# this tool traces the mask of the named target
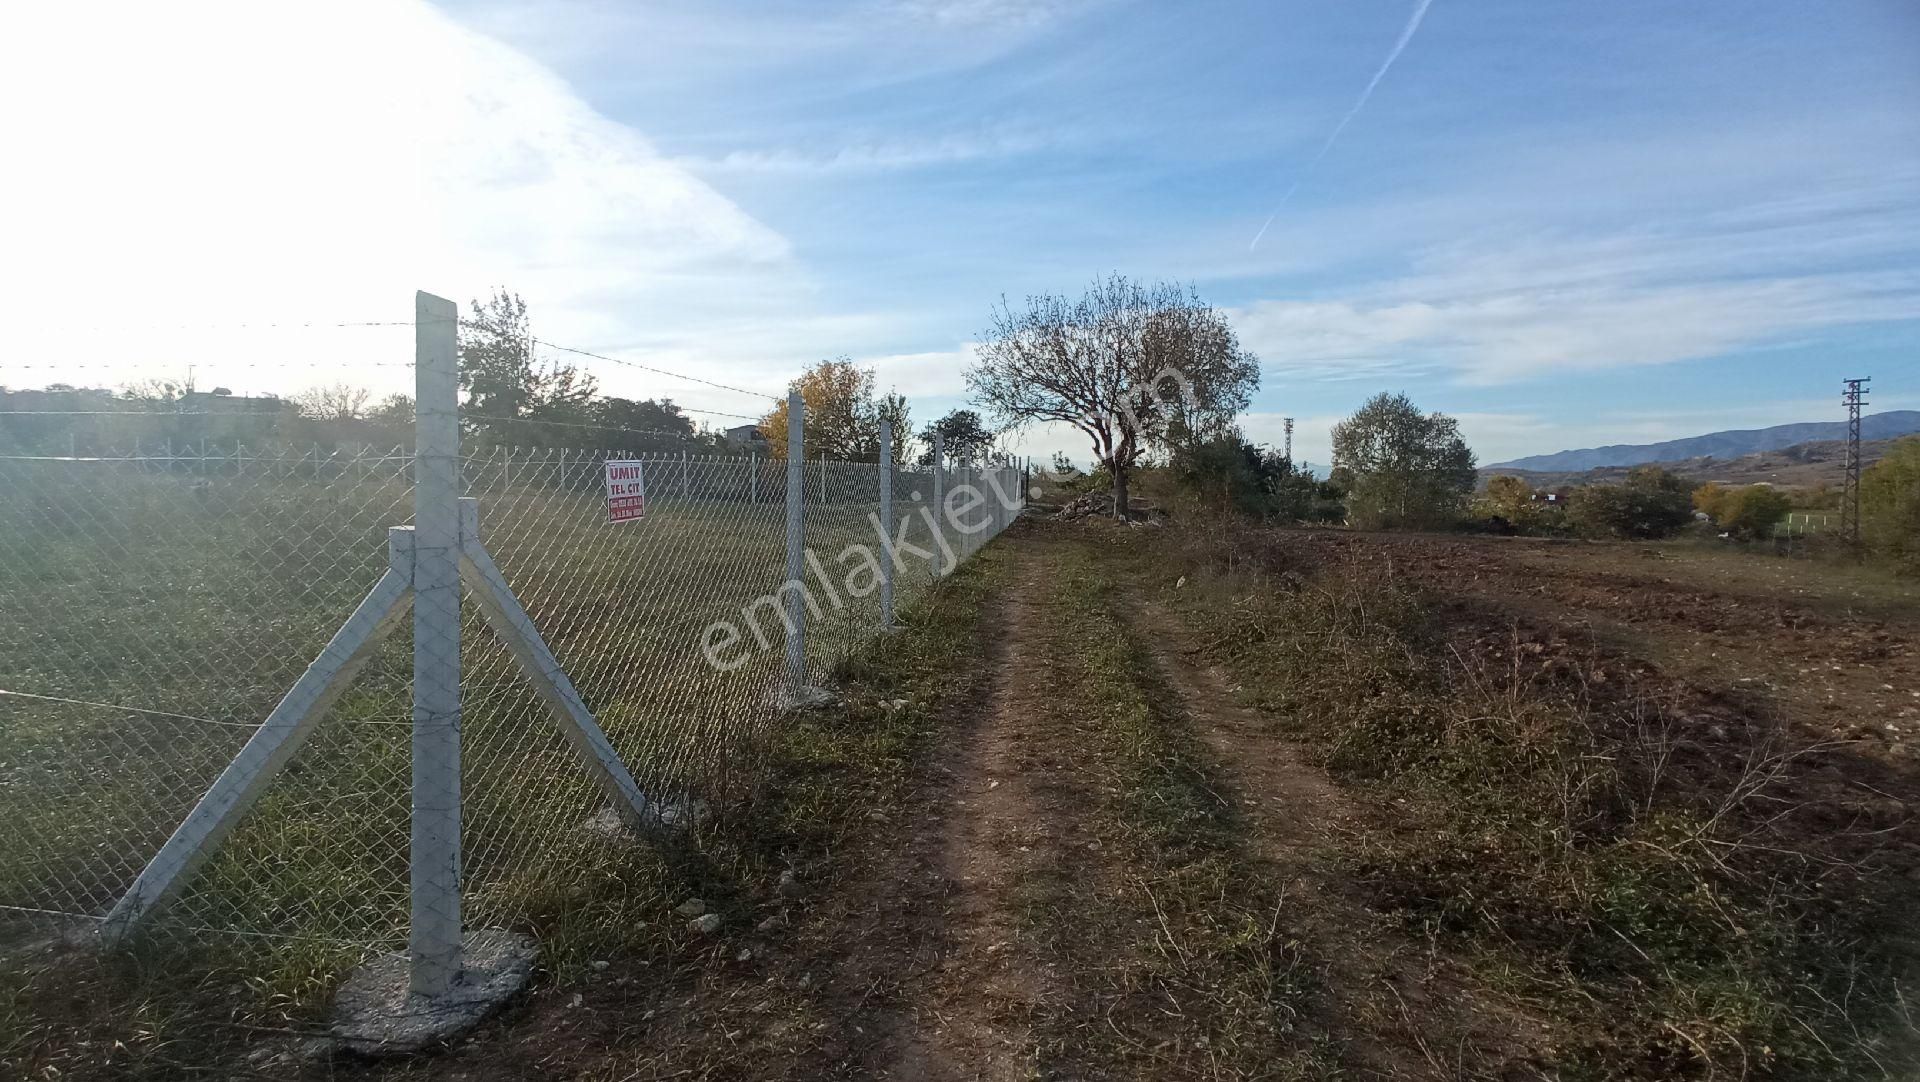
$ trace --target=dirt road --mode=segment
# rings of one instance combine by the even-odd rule
[[[991,604],[987,654],[980,662],[994,673],[983,701],[954,703],[907,811],[913,829],[889,873],[905,898],[894,932],[908,948],[909,961],[897,956],[901,942],[867,960],[877,976],[906,962],[905,974],[897,982],[897,1003],[876,1021],[880,1037],[862,1066],[876,1078],[1013,1080],[1031,1077],[1036,1057],[1029,1019],[1048,990],[1047,975],[1020,934],[1012,908],[1014,894],[1043,862],[1058,859],[1059,841],[1021,738],[1025,727],[1045,701],[1041,668],[1008,660],[1028,651],[1040,566],[1030,558],[1016,562],[1012,587]]]

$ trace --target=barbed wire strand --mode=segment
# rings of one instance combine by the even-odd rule
[[[111,703],[40,694],[0,688],[0,697],[22,698],[46,702],[87,707],[181,720],[217,726],[248,729],[258,729],[263,722],[251,721],[227,721],[200,716]],[[381,725],[412,726],[412,721],[384,721],[376,719],[354,719],[350,723],[356,725]]]
[[[625,366],[673,378],[701,384],[719,389],[778,402],[782,399],[778,396],[674,372],[642,363],[557,344],[546,340],[532,338],[532,343],[564,352]]]

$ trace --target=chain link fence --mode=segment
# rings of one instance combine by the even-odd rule
[[[55,917],[102,921],[280,704],[391,566],[389,529],[413,520],[413,454],[234,448],[193,454],[0,456],[0,924]],[[682,828],[749,795],[788,684],[779,589],[787,579],[787,463],[765,458],[493,448],[467,452],[459,463],[460,491],[477,499],[478,540],[638,790]],[[359,951],[400,949],[419,920],[415,789],[420,733],[413,684],[415,643],[404,618],[362,652],[357,673],[156,920],[166,929],[329,943]],[[450,810],[459,826],[455,927],[516,926],[606,836],[581,827],[607,814],[611,781],[585,766],[578,735],[555,723],[556,693],[536,678],[468,580],[454,659],[461,704]],[[882,466],[816,459],[803,465],[807,682],[823,683],[883,627],[873,568],[889,564],[901,609],[1012,522],[1021,502],[1019,470],[891,470],[892,518],[880,520]],[[640,463],[647,496],[644,520],[610,523],[605,482],[608,459]]]

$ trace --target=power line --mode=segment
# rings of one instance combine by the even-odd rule
[[[209,331],[232,330],[369,328],[409,327],[423,325],[432,325],[449,322],[445,320],[414,321],[410,320],[311,320],[306,321],[210,323],[133,323],[108,326],[98,324],[78,327],[82,331],[105,331],[120,332],[152,330],[204,330]]]
[[[178,361],[149,362],[145,361],[130,361],[114,363],[20,363],[0,361],[0,369],[19,369],[24,370],[43,369],[60,371],[112,369],[122,371],[137,369],[170,367],[183,363]],[[319,369],[323,368],[332,369],[340,367],[336,364],[308,361],[235,361],[194,359],[194,366],[221,370],[238,368]],[[413,361],[353,361],[353,367],[413,368]]]
[[[723,390],[776,401],[781,400],[777,396],[670,371],[642,363],[557,344],[552,342],[535,338],[530,340],[535,344],[561,351],[638,369],[659,375],[701,384]]]
[[[0,410],[0,416],[98,416],[156,418],[216,416],[237,418],[278,416],[282,410],[253,410],[187,411],[155,410],[79,410],[71,411],[49,410]],[[290,401],[281,400],[289,406],[295,405]]]
[[[653,365],[527,336],[528,344],[622,366],[665,377],[776,402],[781,401],[779,396],[669,370]],[[167,329],[192,330],[246,329],[269,329],[420,326],[416,321],[369,321],[362,321],[238,324],[168,325]],[[114,369],[122,371],[152,366],[150,361],[89,364],[51,363],[47,364],[0,362],[0,367],[28,371],[39,369],[73,371]],[[330,366],[308,361],[206,361],[209,368],[296,368],[314,370]],[[477,322],[458,320],[461,330],[503,337],[518,337]],[[353,367],[413,367],[412,362],[355,361]],[[754,418],[724,411],[694,409],[683,406],[691,412],[709,413],[721,416]],[[432,320],[425,323],[442,323],[446,320]]]

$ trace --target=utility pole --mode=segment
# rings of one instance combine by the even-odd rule
[[[1868,391],[1865,385],[1870,382],[1871,377],[1844,379],[1843,402],[1848,410],[1848,430],[1845,463],[1845,478],[1841,512],[1841,532],[1847,544],[1857,555],[1861,544],[1860,478],[1861,472],[1861,408],[1866,404]]]
[[[1284,433],[1284,456],[1290,467],[1292,463],[1292,448],[1294,424],[1294,418],[1287,417],[1283,419]]]

